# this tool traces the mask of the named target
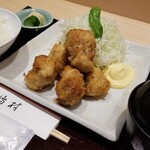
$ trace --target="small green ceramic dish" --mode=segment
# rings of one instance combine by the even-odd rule
[[[22,28],[33,31],[38,31],[44,29],[50,25],[52,23],[53,19],[52,15],[46,11],[44,10],[39,9],[27,8],[29,9],[25,9],[18,12],[17,15],[20,19],[21,20]],[[30,14],[31,13],[33,12],[36,12],[42,15],[43,15],[44,19],[44,23],[42,25],[36,26],[25,26],[24,23],[25,20]]]

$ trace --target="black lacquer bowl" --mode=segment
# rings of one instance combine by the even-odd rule
[[[128,104],[127,117],[126,127],[130,137],[130,141],[132,146],[135,150],[150,150],[150,80],[146,81],[137,86],[132,92],[129,98]]]

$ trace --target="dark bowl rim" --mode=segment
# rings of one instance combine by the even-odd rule
[[[147,81],[143,82],[136,86],[131,93],[129,97],[128,104],[128,108],[129,114],[131,117],[133,121],[136,125],[146,137],[150,138],[150,133],[147,133],[147,132],[144,128],[142,124],[142,122],[141,124],[139,120],[132,110],[134,109],[133,106],[133,102],[132,98],[135,93],[136,93],[137,89],[143,85],[143,84]]]

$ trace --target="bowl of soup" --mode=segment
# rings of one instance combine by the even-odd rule
[[[127,115],[127,119],[126,123],[127,131],[129,134],[130,141],[132,146],[135,150],[150,150],[150,80],[149,80],[140,84],[131,92],[128,103]]]

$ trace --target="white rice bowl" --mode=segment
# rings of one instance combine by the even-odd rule
[[[0,9],[0,55],[1,55],[9,49],[12,44],[13,44],[21,30],[21,22],[18,16],[12,12],[8,10],[1,8]]]

